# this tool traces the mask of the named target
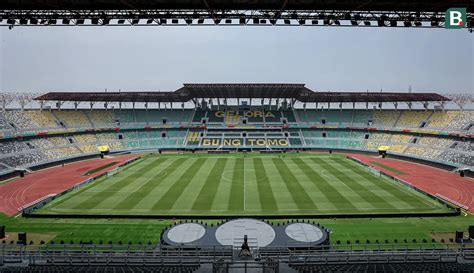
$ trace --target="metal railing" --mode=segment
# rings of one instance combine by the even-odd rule
[[[221,273],[238,272],[242,272],[246,273],[250,271],[251,272],[255,272],[255,268],[259,270],[259,272],[268,273],[279,273],[279,261],[271,258],[269,258],[262,261],[258,262],[251,260],[230,262],[226,262],[223,260],[219,260],[213,263],[213,273]]]
[[[255,260],[239,261],[234,260],[232,246],[200,246],[188,247],[141,245],[30,245],[0,245],[0,265],[26,262],[30,265],[76,266],[149,266],[172,267],[198,267],[203,264],[212,264],[214,272],[228,272],[234,269],[247,270],[259,268],[266,272],[278,273],[280,262],[288,262],[290,266],[345,264],[380,264],[403,263],[455,263],[460,261],[474,263],[474,244],[445,244],[433,243],[431,244],[397,244],[389,245],[381,244],[305,247],[301,246],[296,248],[284,247],[268,247],[260,248],[254,252]]]

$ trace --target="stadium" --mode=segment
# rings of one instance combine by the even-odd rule
[[[94,91],[0,92],[0,272],[407,272],[474,272],[474,95],[441,92],[383,91],[324,91],[304,83],[248,83],[186,83],[170,91]],[[67,1],[60,8],[55,1],[9,1],[0,4],[0,26],[16,27],[61,26],[167,26],[216,25],[390,27],[444,28],[444,12],[450,8],[467,7],[467,29],[472,28],[472,5],[463,1],[399,1],[261,1]]]
[[[17,177],[1,185],[2,211],[8,218],[22,213],[26,225],[34,219],[54,222],[77,218],[102,223],[116,219],[170,219],[163,222],[162,244],[177,247],[185,235],[165,236],[171,232],[166,225],[189,225],[188,221],[202,224],[261,219],[275,225],[294,221],[304,223],[309,219],[331,219],[336,222],[346,219],[380,219],[380,225],[394,217],[407,217],[403,222],[417,222],[426,217],[432,221],[454,221],[449,233],[441,233],[444,238],[411,237],[409,242],[454,243],[468,239],[451,237],[459,228],[467,230],[472,216],[474,189],[471,176],[473,163],[472,134],[474,112],[470,110],[448,110],[441,107],[448,103],[469,104],[470,97],[447,97],[434,93],[379,93],[315,92],[301,84],[184,84],[182,88],[172,92],[69,93],[51,92],[22,101],[44,106],[36,109],[5,109],[2,113],[2,175],[6,178]],[[329,241],[337,246],[355,244],[350,237],[342,243],[343,236],[329,233],[332,227],[329,223],[324,230],[329,238],[318,244],[285,238],[273,239],[274,246],[259,245],[260,235],[255,235],[252,247],[259,248],[262,252],[284,248],[293,243],[295,248],[325,246]],[[391,246],[397,241],[407,240],[403,234],[373,239]],[[74,235],[64,235],[52,240],[54,245],[75,242]],[[14,220],[6,220],[7,235],[10,221],[24,230],[29,229]],[[100,243],[84,234],[80,242]],[[382,109],[391,103],[407,109]],[[238,248],[240,238],[233,238],[229,243]],[[129,234],[130,244],[138,243],[135,235]],[[368,234],[361,244],[370,243],[372,235]],[[196,238],[188,243],[195,247],[201,239]],[[104,243],[109,239],[104,237],[99,240]]]

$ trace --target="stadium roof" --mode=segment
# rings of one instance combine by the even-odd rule
[[[303,102],[386,102],[431,101],[449,101],[449,99],[436,93],[377,92],[315,92],[309,89],[303,84],[184,84],[183,87],[173,92],[52,92],[39,96],[34,100],[55,101],[65,101],[92,102],[96,101],[119,102],[187,102],[195,99],[206,98],[281,98],[293,99]]]
[[[411,102],[420,101],[449,101],[450,99],[435,93],[420,93],[386,92],[318,92],[308,94],[304,94],[297,99],[302,102],[404,102],[413,101]]]
[[[311,10],[354,10],[377,11],[436,11],[443,12],[452,7],[467,7],[471,12],[473,7],[471,0],[413,0],[397,1],[379,0],[375,1],[363,0],[339,0],[335,1],[319,0],[255,0],[251,1],[233,0],[129,0],[105,0],[101,1],[91,0],[64,0],[60,1],[56,0],[2,0],[0,3],[0,9],[15,10],[107,10],[126,10],[159,9],[216,10]]]
[[[184,92],[195,98],[295,98],[304,93],[314,92],[306,88],[304,84],[184,84],[184,87],[177,90],[176,92]]]

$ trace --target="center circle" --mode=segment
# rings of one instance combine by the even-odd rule
[[[261,170],[251,169],[252,168],[247,168],[245,169],[237,169],[225,171],[222,173],[221,178],[228,181],[233,182],[256,182],[256,181],[255,177],[257,173],[261,176],[266,176],[265,172]],[[234,179],[234,173],[238,172],[242,172],[243,171],[244,173],[244,178],[240,179]]]
[[[275,232],[273,228],[269,225],[264,222],[258,220],[250,219],[236,219],[228,222],[220,226],[216,231],[215,236],[218,242],[222,245],[231,245],[235,248],[239,248],[242,244],[245,236],[246,234],[248,238],[248,243],[250,247],[263,247],[267,246],[273,242],[275,238]]]

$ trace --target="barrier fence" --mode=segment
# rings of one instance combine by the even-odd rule
[[[249,263],[245,264],[234,259],[234,252],[231,246],[206,246],[186,247],[129,245],[125,246],[107,245],[46,245],[40,246],[0,245],[0,264],[11,264],[28,262],[29,265],[110,265],[158,265],[197,266],[204,263],[213,264],[215,269],[224,270],[218,272],[227,272],[223,269],[254,266],[277,270],[279,262],[287,262],[291,264],[312,264],[353,263],[362,262],[366,263],[421,262],[455,262],[461,260],[468,263],[474,263],[474,244],[443,244],[435,243],[433,244],[394,244],[390,245],[372,244],[349,247],[345,246],[318,247],[298,248],[293,249],[281,247],[264,247],[255,251],[252,261],[256,261],[261,264]]]

